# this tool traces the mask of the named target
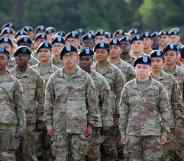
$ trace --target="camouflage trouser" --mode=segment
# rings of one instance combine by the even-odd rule
[[[100,129],[98,129],[98,131],[94,129],[93,130],[93,134],[90,140],[89,139],[89,144],[87,157],[87,161],[101,161],[101,156],[100,147],[103,141],[103,138],[100,133]]]
[[[116,161],[118,158],[117,143],[118,139],[117,134],[118,128],[114,127],[110,127],[112,128],[104,129],[102,130],[102,134],[104,137],[104,141],[101,146],[101,155],[102,161]]]
[[[179,156],[180,157],[182,161],[184,161],[184,134],[179,137],[177,137],[176,142],[176,152],[177,156]]]
[[[41,143],[39,139],[39,137],[40,133],[36,131],[35,130],[35,126],[30,126],[28,127],[27,127],[23,135],[24,135],[20,145],[18,149],[17,150],[17,160],[20,161],[36,161],[38,160],[37,157],[39,155],[40,151]]]
[[[88,149],[88,141],[83,135],[77,134],[69,134],[66,136],[59,134],[61,135],[57,135],[57,134],[53,137],[52,152],[56,159],[56,161],[84,161],[86,157]]]
[[[160,142],[160,137],[158,136],[127,136],[128,141],[126,145],[125,146],[125,155],[126,161],[160,161],[161,159],[162,154]]]
[[[15,137],[15,129],[10,129],[6,128],[8,129],[0,129],[0,161],[16,161],[15,155],[15,151],[18,146],[18,141]]]

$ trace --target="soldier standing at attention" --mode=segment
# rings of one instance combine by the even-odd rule
[[[53,141],[52,149],[57,161],[84,161],[87,154],[88,148],[88,137],[91,136],[92,129],[96,128],[101,127],[101,123],[100,116],[97,104],[97,99],[95,87],[94,83],[92,79],[87,72],[83,71],[76,63],[76,58],[77,48],[70,45],[66,45],[61,53],[61,58],[63,61],[64,67],[56,71],[50,78],[47,84],[46,91],[45,106],[45,110],[44,116],[47,126],[48,134],[52,137]]]
[[[167,135],[170,130],[169,127],[170,113],[168,109],[169,105],[168,95],[165,89],[162,84],[155,80],[150,77],[151,69],[151,60],[148,55],[144,55],[137,59],[134,64],[135,68],[136,78],[128,82],[124,87],[122,91],[121,99],[120,104],[120,119],[121,141],[125,146],[125,158],[129,161],[159,161],[162,155],[161,145],[167,143]]]

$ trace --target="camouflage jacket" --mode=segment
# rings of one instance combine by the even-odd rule
[[[64,72],[64,68],[58,69],[50,78],[48,82],[46,87],[46,91],[44,117],[46,121],[47,127],[53,127],[56,131],[81,134],[87,126],[89,124],[94,127],[100,127],[101,123],[99,111],[97,105],[97,97],[94,83],[90,75],[78,67],[77,66],[75,74],[69,75]]]
[[[169,132],[169,124],[170,114],[168,106],[169,106],[169,102],[167,93],[165,89],[162,84],[157,81],[153,79],[150,79],[146,87],[142,88],[138,88],[138,83],[136,79],[133,79],[126,84],[123,89],[122,92],[120,104],[120,128],[122,136],[130,135],[143,136],[155,135],[158,136],[162,135],[166,135],[167,132]]]

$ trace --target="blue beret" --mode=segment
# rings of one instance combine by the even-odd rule
[[[66,55],[70,55],[72,53],[77,53],[77,48],[71,45],[65,45],[62,51],[61,50],[60,58],[63,59],[63,56]]]
[[[93,56],[94,54],[93,50],[89,48],[83,48],[80,53],[80,57],[85,56]]]
[[[145,54],[144,55],[136,59],[136,61],[134,63],[134,67],[138,64],[151,65],[151,60],[149,56]]]
[[[151,58],[155,57],[162,58],[164,57],[164,54],[162,50],[153,50],[151,53]]]
[[[14,54],[15,57],[19,55],[20,54],[27,55],[31,55],[32,52],[30,48],[26,46],[21,46],[17,48]]]

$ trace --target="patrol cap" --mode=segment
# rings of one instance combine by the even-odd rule
[[[65,41],[63,37],[58,35],[58,37],[57,35],[53,41],[52,40],[52,45],[56,43],[65,44]]]
[[[178,50],[178,45],[176,44],[168,44],[163,50],[164,54],[166,54],[166,52],[172,50],[170,51],[175,51],[177,54]]]
[[[65,40],[69,39],[67,38],[72,38],[79,39],[79,33],[76,31],[71,31],[73,32],[69,32],[66,36]]]
[[[120,44],[123,43],[130,43],[130,40],[128,36],[124,36],[119,39]]]
[[[20,37],[17,41],[17,45],[20,46],[24,45],[25,46],[31,47],[32,45],[32,41],[30,37],[26,35],[22,35],[24,36],[20,36]]]
[[[110,32],[105,32],[104,34],[106,38],[112,38],[113,36],[114,35]]]
[[[68,55],[70,55],[74,53],[77,53],[77,48],[71,45],[65,45],[62,51],[61,50],[60,59],[63,59],[63,56]]]
[[[8,27],[4,28],[3,28],[0,34],[0,35],[9,34],[14,34],[14,30],[12,28]]]
[[[82,36],[82,41],[84,41],[93,40],[95,37],[93,34],[89,33],[86,34]]]
[[[184,58],[184,46],[181,46],[180,49],[180,54],[181,58]]]
[[[133,35],[131,39],[131,43],[133,43],[135,41],[143,41],[143,37],[140,35]]]
[[[20,54],[25,55],[29,55],[30,57],[31,53],[32,53],[30,48],[26,46],[21,46],[17,48],[14,54],[15,57],[19,55]]]
[[[39,33],[45,32],[45,27],[42,25],[40,25],[35,28],[35,32],[36,34]]]
[[[58,36],[65,37],[65,32],[63,31],[59,31],[57,32],[56,32],[55,36]]]
[[[0,48],[0,55],[5,55],[9,58],[10,53],[9,52],[6,48]]]
[[[94,53],[97,49],[104,49],[108,51],[109,52],[110,47],[108,46],[110,45],[104,42],[101,42],[97,44],[94,49]]]
[[[27,32],[33,32],[34,30],[32,26],[25,26],[21,29]]]
[[[91,58],[94,54],[93,50],[89,48],[83,48],[81,51],[79,56],[81,57],[84,56],[91,56]]]
[[[119,46],[120,45],[120,41],[116,38],[113,38],[110,43],[109,45],[112,46]]]
[[[25,35],[23,36],[27,35],[27,32],[23,30],[19,30],[21,31],[17,31],[16,35],[15,36],[16,39],[18,37],[21,36]]]
[[[0,45],[2,43],[6,43],[12,46],[13,46],[13,44],[12,40],[8,37],[3,36],[5,37],[0,37]]]
[[[41,43],[37,50],[38,53],[40,49],[46,49],[51,50],[52,46],[48,41],[43,41],[45,42]]]
[[[42,39],[47,40],[47,37],[45,33],[38,33],[37,35],[36,33],[35,40],[36,42],[38,39]]]
[[[136,59],[136,61],[134,63],[134,68],[137,64],[141,64],[148,65],[150,66],[151,64],[151,60],[149,56],[145,54],[144,55]]]
[[[142,34],[143,38],[152,38],[152,34],[149,32],[145,32]]]
[[[164,56],[164,54],[162,50],[153,50],[151,53],[151,58],[163,58]]]
[[[53,27],[48,27],[47,26],[46,31],[47,34],[54,33],[56,32],[56,29]]]

